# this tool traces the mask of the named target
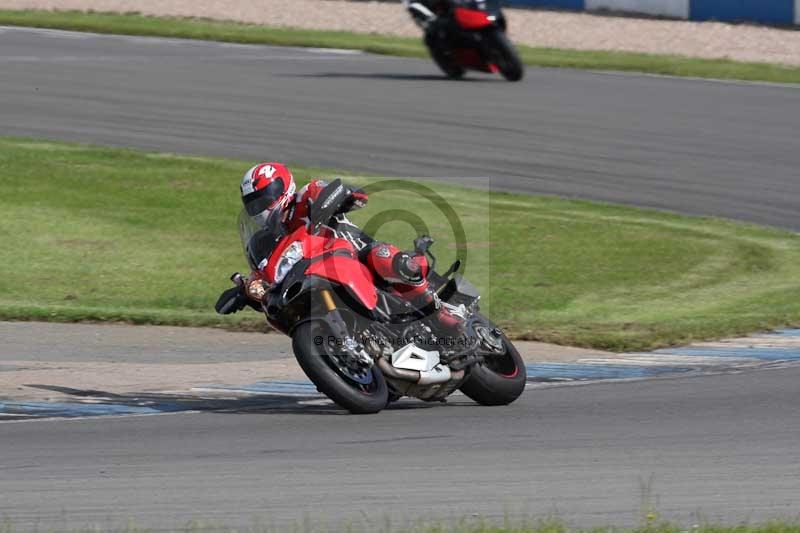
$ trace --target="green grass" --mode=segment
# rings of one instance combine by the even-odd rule
[[[439,184],[431,186],[458,214],[468,237],[466,275],[482,289],[489,313],[516,337],[618,350],[643,349],[700,339],[734,335],[782,325],[800,324],[800,236],[790,232],[708,218],[696,218],[612,205],[545,197],[492,193]],[[229,317],[217,317],[211,307],[231,272],[246,269],[236,230],[239,178],[253,162],[183,156],[0,137],[0,318],[68,321],[81,320],[260,328],[263,321],[252,311]],[[368,207],[352,216],[360,224],[373,223],[389,210],[400,208],[420,215],[438,241],[434,247],[443,265],[455,259],[457,250],[448,221],[419,193],[374,193]],[[409,247],[415,232],[406,223],[390,222],[379,229],[377,237]],[[301,182],[313,175],[331,176],[332,172],[293,166]],[[373,180],[359,176],[351,180],[363,185]]]
[[[203,19],[149,17],[134,13],[126,14],[68,11],[0,10],[0,24],[134,35],[161,36],[247,43],[293,46],[346,48],[362,50],[373,53],[417,57],[428,56],[420,39],[351,32],[310,30],[255,25]],[[800,68],[764,63],[750,63],[719,59],[700,59],[681,56],[622,52],[584,51],[519,46],[519,51],[525,63],[534,66],[641,72],[667,75],[789,83],[800,83]]]

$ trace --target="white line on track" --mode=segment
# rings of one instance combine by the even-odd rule
[[[347,49],[329,48],[304,48],[303,50],[308,52],[315,53],[323,54],[344,55],[361,55],[365,53],[360,50]]]
[[[578,72],[588,72],[604,76],[622,77],[631,78],[644,78],[667,79],[683,81],[684,80],[717,84],[745,86],[757,86],[777,88],[800,89],[800,84],[771,82],[765,81],[758,81],[727,79],[707,78],[688,76],[679,76],[660,74],[637,72],[608,71],[600,70],[585,70],[569,69]],[[548,68],[557,68],[555,67],[545,67]]]
[[[0,26],[0,32],[5,33],[9,31],[24,32],[35,33],[44,37],[55,37],[80,40],[86,40],[101,35],[94,33],[44,28],[35,28],[15,26]]]
[[[120,56],[4,56],[0,56],[0,63],[29,63],[33,62],[52,63],[112,63],[116,64],[127,63],[152,63],[156,58],[152,56],[118,55]],[[252,61],[262,62],[271,61],[333,61],[350,57],[350,56],[332,54],[328,56],[320,55],[298,56],[272,56],[268,55],[258,56],[215,56],[219,61],[234,60],[239,62]]]
[[[12,26],[0,26],[0,33],[6,33],[10,31],[17,32],[33,33],[47,37],[61,37],[71,39],[84,40],[102,38],[114,39],[129,43],[149,45],[208,46],[221,48],[245,50],[264,50],[264,48],[279,48],[284,51],[305,54],[336,56],[351,56],[364,55],[363,51],[357,50],[334,48],[283,46],[263,44],[220,42],[207,40],[146,36],[140,36],[96,33],[92,32],[81,32],[66,30]],[[285,55],[266,58],[296,59],[298,57]]]
[[[158,44],[187,45],[250,48],[277,47],[277,45],[215,42],[195,39],[185,39],[143,36],[132,36],[40,28],[13,26],[0,26],[0,34],[8,31],[31,32],[50,37],[62,37],[71,39],[114,38],[142,44]],[[606,76],[636,78],[648,78],[682,80],[706,83],[746,86],[756,86],[800,90],[800,84],[782,83],[763,81],[733,80],[681,76],[636,72],[570,69],[564,69],[576,72]],[[280,47],[284,49],[322,54],[351,56],[356,55],[367,55],[362,51],[358,50],[294,47]],[[373,57],[379,57],[383,60],[400,59],[408,59],[395,56],[382,55]],[[530,68],[549,69],[559,67],[532,67]]]

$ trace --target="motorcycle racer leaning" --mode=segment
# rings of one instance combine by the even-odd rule
[[[359,260],[368,267],[375,277],[412,304],[421,308],[433,303],[436,309],[436,317],[443,326],[452,330],[458,330],[462,322],[438,304],[438,298],[430,287],[426,278],[429,268],[425,255],[402,251],[393,245],[377,241],[364,233],[346,218],[345,213],[364,207],[368,200],[367,194],[361,189],[347,187],[348,198],[337,216],[337,231],[345,231],[352,237],[350,241],[357,247]],[[241,181],[240,192],[246,213],[263,228],[271,224],[284,224],[289,233],[309,223],[309,209],[327,184],[322,180],[313,180],[297,192],[292,172],[283,164],[276,162],[259,163],[246,172]],[[226,290],[219,298],[216,309],[219,314],[234,313],[248,306],[261,312],[261,303],[266,291],[266,277],[263,272],[267,265],[268,257],[253,258],[257,266],[242,285]]]

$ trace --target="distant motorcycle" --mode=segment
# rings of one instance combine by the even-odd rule
[[[501,10],[499,0],[443,0],[436,4],[435,12],[422,3],[411,0],[404,0],[404,4],[414,20],[425,32],[425,43],[435,63],[450,78],[457,79],[462,77],[468,69],[491,73],[499,73],[509,81],[519,81],[523,76],[524,71],[522,63],[515,48],[506,35],[506,20]]]
[[[346,200],[345,189],[338,178],[329,184],[311,206],[308,225],[289,233],[281,223],[270,223],[263,229],[244,214],[240,220],[240,233],[251,267],[261,257],[267,257],[265,271],[270,286],[260,305],[272,326],[292,338],[293,351],[300,366],[319,390],[340,406],[354,413],[374,413],[405,395],[428,401],[442,401],[458,389],[481,405],[506,405],[517,399],[525,388],[526,370],[522,358],[504,333],[479,311],[477,289],[456,273],[461,264],[458,260],[442,275],[435,272],[435,259],[428,249],[434,240],[423,236],[415,241],[415,250],[428,256],[431,269],[427,278],[439,296],[441,305],[463,320],[464,329],[456,336],[444,330],[429,310],[418,309],[375,278],[367,267],[357,259],[356,236],[350,233],[347,225],[338,224],[335,215]],[[225,292],[217,304],[217,312],[234,304],[235,296]],[[238,274],[231,278],[238,284],[244,283]]]

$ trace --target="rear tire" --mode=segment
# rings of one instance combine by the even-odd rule
[[[461,392],[479,404],[486,406],[508,405],[517,399],[523,393],[526,382],[526,368],[524,362],[519,353],[503,333],[502,338],[506,353],[502,356],[493,356],[482,363],[472,367],[468,379],[460,388]],[[486,319],[486,323],[491,323]]]
[[[519,81],[523,78],[524,72],[523,64],[515,48],[503,30],[495,29],[487,35],[488,44],[491,49],[492,62],[496,64],[505,79],[512,82]]]
[[[337,369],[330,358],[329,348],[326,343],[318,344],[314,341],[315,337],[329,338],[330,333],[328,325],[321,321],[303,323],[295,329],[292,338],[293,350],[299,365],[319,390],[338,405],[354,414],[368,414],[380,412],[388,403],[388,388],[383,376],[379,369],[374,365],[370,370],[372,381],[367,385],[362,385],[350,379]]]

